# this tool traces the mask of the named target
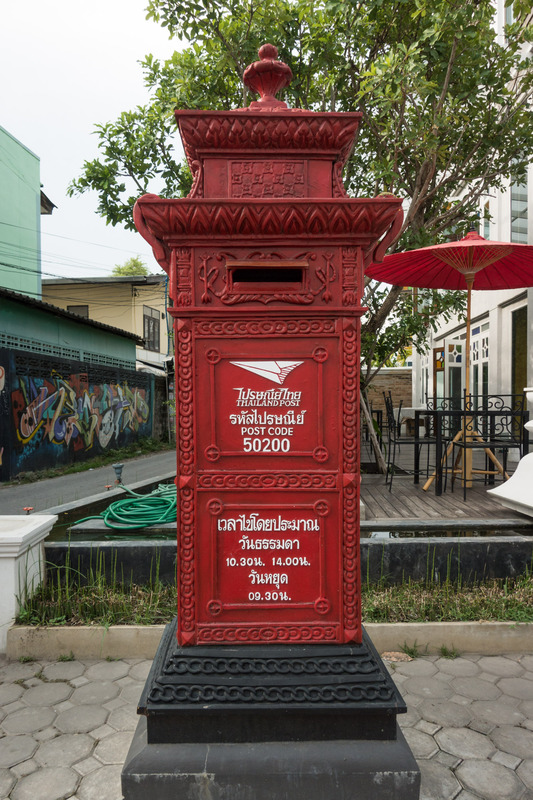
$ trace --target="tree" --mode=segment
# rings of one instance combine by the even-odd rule
[[[85,164],[81,177],[71,184],[71,193],[95,189],[99,195],[99,210],[109,222],[132,227],[131,210],[134,200],[127,187],[176,197],[186,192],[191,182],[187,168],[175,161],[170,135],[175,136],[172,108],[231,108],[249,104],[241,80],[245,66],[257,58],[257,48],[267,40],[279,45],[280,57],[290,65],[295,76],[284,98],[292,105],[318,110],[361,111],[363,115],[360,137],[346,168],[345,183],[350,194],[371,197],[385,190],[406,198],[405,222],[392,249],[410,249],[442,240],[451,234],[462,235],[477,216],[480,196],[501,184],[513,165],[514,176],[523,175],[533,148],[533,130],[530,107],[533,82],[532,58],[523,56],[523,43],[531,39],[531,29],[517,22],[506,29],[506,43],[499,42],[493,30],[493,0],[266,0],[256,5],[253,0],[150,0],[147,14],[190,45],[163,63],[149,54],[141,64],[153,99],[149,105],[121,115],[117,122],[99,126],[101,157]],[[421,293],[432,314],[412,314],[412,302],[399,286],[388,290],[369,284],[365,301],[369,308],[363,338],[367,383],[379,366],[411,339],[422,348],[427,328],[441,312],[450,314],[461,308],[462,296],[452,293]]]
[[[117,276],[146,276],[151,274],[146,265],[139,256],[128,258],[123,264],[117,264],[112,271],[112,275]]]

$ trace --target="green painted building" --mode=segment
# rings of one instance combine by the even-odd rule
[[[40,179],[40,163],[39,158],[8,132],[0,126],[0,286],[35,297],[41,297],[41,257],[40,234],[41,198]],[[51,213],[52,204],[47,203],[45,198],[44,213]]]

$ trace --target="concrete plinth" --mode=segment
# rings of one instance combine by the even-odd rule
[[[19,600],[30,594],[39,586],[44,576],[44,552],[43,543],[58,517],[54,515],[10,515],[0,517],[0,654],[6,651],[7,630],[13,621],[19,606]]]
[[[139,723],[122,775],[122,786],[125,800],[145,800],[152,797],[162,800],[419,800],[420,774],[416,762],[402,734],[398,729],[396,739],[383,741],[343,740],[290,742],[155,744],[146,744],[146,719]]]
[[[376,800],[419,800],[420,772],[412,754],[396,723],[396,715],[407,710],[386,668],[365,633],[362,645],[219,646],[179,648],[175,643],[175,623],[166,628],[139,704],[141,718],[122,773],[123,800],[146,800],[147,796],[164,800]]]

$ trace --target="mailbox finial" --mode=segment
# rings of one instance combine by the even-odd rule
[[[249,65],[244,72],[243,79],[244,84],[254,92],[260,95],[260,100],[251,103],[249,107],[257,110],[286,109],[288,104],[275,98],[276,93],[289,85],[293,76],[290,67],[283,62],[277,60],[278,50],[274,45],[266,43],[262,45],[258,52],[260,60]]]

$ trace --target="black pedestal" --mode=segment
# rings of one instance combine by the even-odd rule
[[[139,704],[140,721],[122,773],[122,786],[125,800],[335,800],[418,800],[420,779],[418,766],[398,727],[395,716],[407,710],[382,661],[365,633],[362,645],[304,645],[177,647],[174,622],[165,631]]]

